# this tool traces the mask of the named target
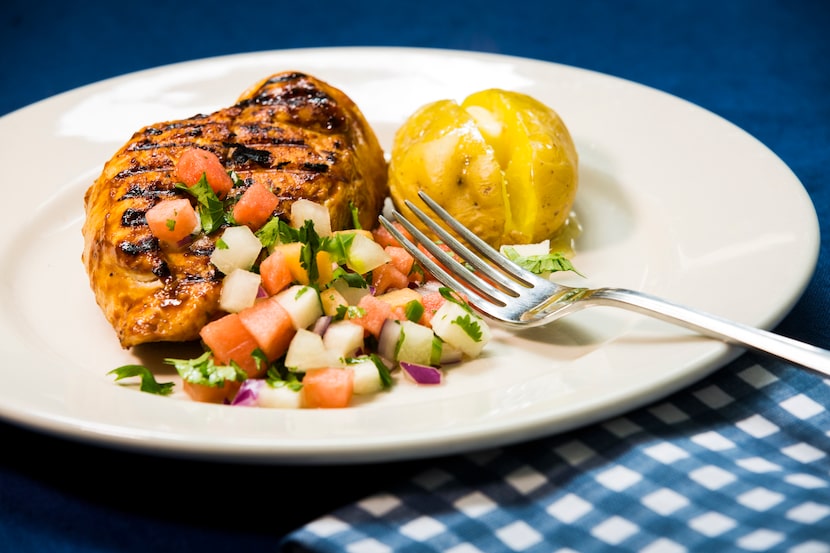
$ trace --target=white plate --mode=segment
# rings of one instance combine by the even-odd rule
[[[588,278],[579,283],[637,288],[756,326],[771,327],[787,313],[809,282],[818,254],[818,226],[814,208],[797,178],[772,152],[739,128],[705,110],[667,94],[617,78],[551,63],[496,55],[415,49],[340,48],[277,51],[208,59],[134,73],[76,89],[0,118],[0,138],[5,206],[0,235],[0,381],[0,416],[13,423],[77,440],[152,453],[254,462],[348,463],[424,457],[513,443],[578,427],[654,401],[709,374],[740,352],[644,317],[608,309],[588,310],[547,328],[513,336],[500,331],[482,359],[450,371],[443,386],[423,389],[403,382],[392,391],[351,409],[290,411],[228,407],[154,396],[114,383],[106,371],[126,363],[148,361],[123,350],[95,304],[80,258],[83,193],[107,160],[138,128],[151,123],[209,112],[232,103],[245,88],[269,74],[288,69],[302,70],[340,87],[360,105],[388,151],[395,128],[419,105],[439,98],[461,98],[478,89],[498,87],[529,93],[557,110],[571,130],[581,156],[581,186],[576,209],[584,226],[575,263]],[[162,347],[157,360],[172,352]]]

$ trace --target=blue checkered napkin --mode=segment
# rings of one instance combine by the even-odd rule
[[[490,450],[431,463],[432,468],[397,487],[345,507],[311,523],[286,538],[283,551],[370,553],[430,551],[466,553],[502,551],[539,552],[639,551],[644,553],[759,551],[802,553],[830,552],[830,382],[778,361],[747,355],[702,382],[659,403],[591,427],[513,447]]]

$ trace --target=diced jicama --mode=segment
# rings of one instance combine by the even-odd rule
[[[304,226],[306,220],[310,220],[314,225],[314,229],[319,236],[330,236],[332,232],[329,210],[323,205],[303,198],[294,201],[291,207],[290,224],[295,228],[300,228]]]
[[[353,386],[354,394],[363,395],[376,393],[383,389],[383,381],[380,375],[380,371],[374,361],[370,357],[366,357],[349,364],[349,367],[352,371],[354,375]]]
[[[341,358],[352,357],[364,346],[364,331],[363,327],[346,320],[334,322],[330,324],[323,335],[323,339],[324,347]]]
[[[220,295],[219,305],[222,310],[231,313],[237,313],[253,305],[257,297],[260,287],[261,280],[260,275],[243,269],[235,269],[223,279]]]
[[[431,320],[431,327],[435,334],[452,346],[459,349],[468,357],[477,357],[490,339],[491,335],[489,327],[482,318],[453,301],[445,301],[437,310]]]
[[[231,405],[238,406],[245,406],[271,408],[287,408],[296,409],[301,407],[301,395],[298,389],[287,386],[272,386],[263,379],[248,379],[242,385],[233,400]]]
[[[312,369],[336,366],[340,366],[340,358],[325,348],[322,336],[307,329],[298,329],[290,344],[284,362],[288,369],[295,372],[306,372]]]
[[[232,226],[226,228],[211,255],[210,260],[220,271],[227,275],[237,268],[250,270],[262,250],[262,243],[247,226]]]
[[[323,313],[319,295],[315,289],[309,286],[299,285],[292,285],[275,296],[289,314],[296,329],[306,329],[314,323]]]
[[[401,362],[405,361],[407,362],[425,365],[429,365],[432,359],[434,334],[432,329],[408,320],[400,321],[402,335],[397,348],[395,360]]]
[[[285,386],[274,386],[266,383],[260,388],[257,403],[258,407],[275,408],[286,408],[297,409],[302,406],[302,400],[300,390]]]

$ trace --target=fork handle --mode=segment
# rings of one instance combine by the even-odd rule
[[[812,370],[826,378],[830,376],[830,351],[770,332],[729,320],[638,291],[615,288],[601,288],[594,291],[587,300],[592,304],[621,307],[654,317],[730,343],[759,351],[791,362]]]

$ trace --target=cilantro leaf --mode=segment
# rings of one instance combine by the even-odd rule
[[[319,276],[319,270],[317,264],[317,254],[320,249],[320,244],[321,240],[314,227],[314,223],[310,220],[306,220],[298,232],[299,241],[303,244],[300,253],[300,264],[306,270],[310,283],[316,283]]]
[[[377,354],[373,353],[368,355],[369,357],[378,369],[379,375],[382,385],[384,389],[390,388],[392,386],[393,382],[390,370],[381,359]]]
[[[294,391],[299,391],[302,387],[302,383],[297,374],[289,370],[282,364],[274,364],[267,370],[265,380],[268,385],[275,388],[285,387]]]
[[[255,232],[255,236],[259,239],[263,247],[267,248],[281,243],[280,236],[280,228],[281,224],[286,224],[278,217],[272,217],[261,227]]]
[[[173,391],[174,383],[170,382],[161,383],[157,382],[152,372],[144,366],[138,365],[124,365],[108,372],[107,374],[112,374],[116,376],[116,381],[123,379],[137,376],[141,378],[140,391],[160,395],[168,395]]]
[[[478,322],[469,314],[463,316],[459,316],[451,322],[461,327],[468,336],[476,342],[480,342],[483,336],[481,328]]]
[[[365,278],[361,274],[354,272],[345,270],[342,266],[337,266],[332,273],[332,280],[342,279],[350,288],[368,288],[368,283]]]
[[[350,319],[360,318],[366,315],[366,311],[365,309],[355,305],[344,305],[342,304],[337,306],[336,311],[334,316],[334,320],[342,320],[347,318]]]
[[[329,253],[335,263],[340,264],[345,263],[348,257],[348,251],[355,238],[355,233],[349,232],[340,232],[327,237],[322,237],[319,248]]]
[[[571,271],[581,275],[567,258],[562,254],[557,252],[548,254],[524,256],[520,255],[515,248],[509,246],[505,246],[502,251],[506,257],[523,268],[535,274],[544,274],[561,271]]]
[[[207,182],[206,175],[203,173],[199,181],[194,186],[188,186],[183,183],[176,183],[175,187],[186,192],[196,199],[197,203],[197,211],[199,215],[202,228],[206,234],[212,233],[224,224],[225,220],[225,214],[224,205]]]
[[[248,375],[237,365],[233,362],[229,365],[216,365],[211,352],[207,351],[199,357],[192,359],[164,359],[165,363],[173,365],[184,380],[194,384],[200,384],[212,387],[222,387],[226,381],[244,381]]]
[[[442,297],[448,301],[450,301],[458,305],[468,312],[468,313],[473,314],[472,308],[468,305],[466,301],[462,300],[454,291],[447,287],[439,287],[439,292]]]

